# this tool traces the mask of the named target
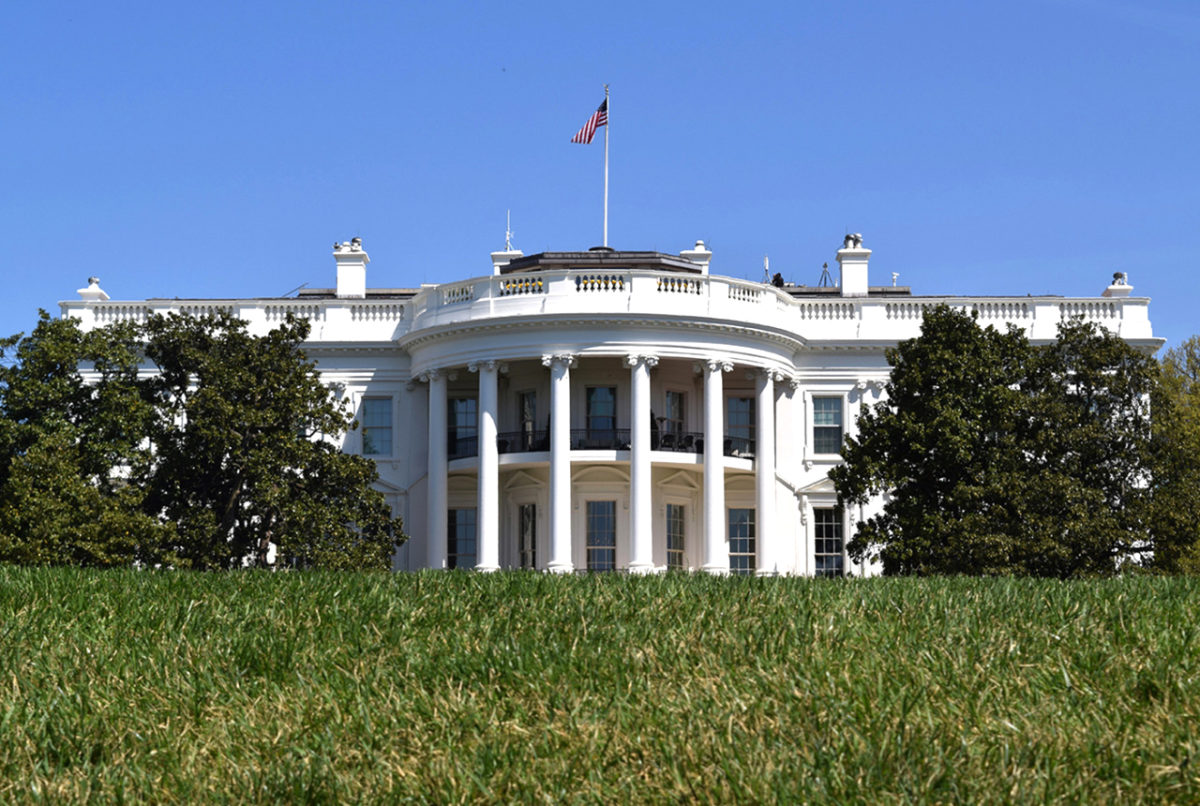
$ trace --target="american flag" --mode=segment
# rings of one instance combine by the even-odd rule
[[[571,139],[571,143],[586,144],[590,144],[598,127],[607,125],[608,119],[608,102],[607,97],[578,132]]]

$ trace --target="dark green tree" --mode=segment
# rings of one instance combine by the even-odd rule
[[[1200,336],[1194,336],[1163,354],[1160,361],[1160,380],[1152,397],[1153,428],[1155,457],[1151,529],[1155,546],[1153,567],[1166,572],[1200,574]]]
[[[291,319],[264,336],[251,335],[244,322],[229,315],[151,317],[142,329],[146,356],[158,370],[143,383],[145,398],[156,414],[147,432],[155,457],[139,480],[146,486],[146,512],[159,513],[176,526],[175,562],[201,569],[236,567],[246,560],[265,565],[272,543],[281,562],[330,567],[386,568],[402,536],[382,494],[370,486],[378,477],[371,460],[342,453],[336,442],[352,424],[352,416],[320,379],[315,364],[306,358],[300,346],[310,330],[307,322]]]
[[[842,501],[853,506],[883,495],[882,512],[860,523],[847,549],[854,558],[879,557],[887,574],[1019,574],[1060,577],[1110,574],[1153,548],[1148,531],[1152,450],[1147,406],[1156,374],[1152,359],[1091,325],[1065,323],[1054,344],[1033,347],[1021,331],[981,328],[971,315],[941,306],[926,314],[920,337],[902,343],[887,355],[893,369],[885,400],[859,414],[859,436],[846,439],[843,465],[829,472]]]
[[[158,562],[160,546],[169,541],[173,528],[142,512],[143,491],[125,480],[150,460],[143,438],[150,413],[137,388],[138,355],[134,333],[128,325],[82,333],[74,319],[52,319],[43,311],[29,336],[16,335],[0,341],[0,353],[6,361],[0,367],[0,563],[103,566]]]

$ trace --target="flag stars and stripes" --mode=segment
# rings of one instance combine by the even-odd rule
[[[597,129],[601,126],[606,126],[608,119],[608,100],[606,98],[578,132],[571,139],[571,143],[586,144],[590,144]]]

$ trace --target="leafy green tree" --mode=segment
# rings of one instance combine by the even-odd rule
[[[1200,574],[1200,336],[1194,336],[1167,352],[1160,359],[1160,381],[1152,398],[1155,461],[1151,526],[1156,550],[1153,565],[1162,571]]]
[[[843,452],[845,463],[829,472],[843,503],[863,504],[875,496],[884,496],[882,511],[860,523],[847,549],[854,558],[878,557],[891,574],[1019,574],[1065,577],[1112,573],[1125,561],[1137,559],[1153,546],[1147,538],[1151,450],[1147,400],[1155,377],[1154,362],[1119,339],[1083,323],[1064,323],[1056,343],[1033,347],[1021,331],[980,328],[972,315],[941,306],[926,313],[920,338],[905,341],[887,355],[893,370],[883,401],[859,414],[859,436],[847,438]]]
[[[0,368],[0,563],[102,566],[157,562],[159,547],[174,529],[143,513],[141,489],[124,481],[130,472],[150,460],[143,440],[150,411],[140,397],[137,382],[138,355],[132,328],[119,326],[83,333],[73,319],[52,319],[43,311],[29,336],[16,335],[0,341],[0,353],[6,360]]]
[[[309,331],[308,322],[292,319],[262,337],[250,334],[244,322],[228,314],[209,316],[152,316],[142,328],[146,355],[158,370],[142,384],[155,415],[147,432],[155,457],[140,479],[147,489],[146,512],[160,513],[177,527],[175,554],[178,564],[196,568],[238,567],[246,557],[265,565],[272,544],[282,561],[308,565],[386,568],[401,535],[382,494],[370,487],[378,476],[371,460],[342,453],[333,441],[352,425],[352,417],[321,381],[315,365],[299,348]]]

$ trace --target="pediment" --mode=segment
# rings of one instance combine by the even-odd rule
[[[667,487],[683,487],[692,490],[699,490],[700,486],[695,479],[695,475],[686,471],[679,470],[672,473],[660,481],[658,486]]]
[[[628,472],[614,466],[594,465],[580,470],[572,475],[572,482],[618,482],[627,483],[631,480]]]
[[[828,477],[825,477],[813,483],[796,490],[798,494],[836,494],[836,490],[832,481]]]
[[[504,486],[505,491],[516,491],[526,489],[539,489],[545,486],[545,483],[529,473],[523,470],[517,470],[510,475]]]

